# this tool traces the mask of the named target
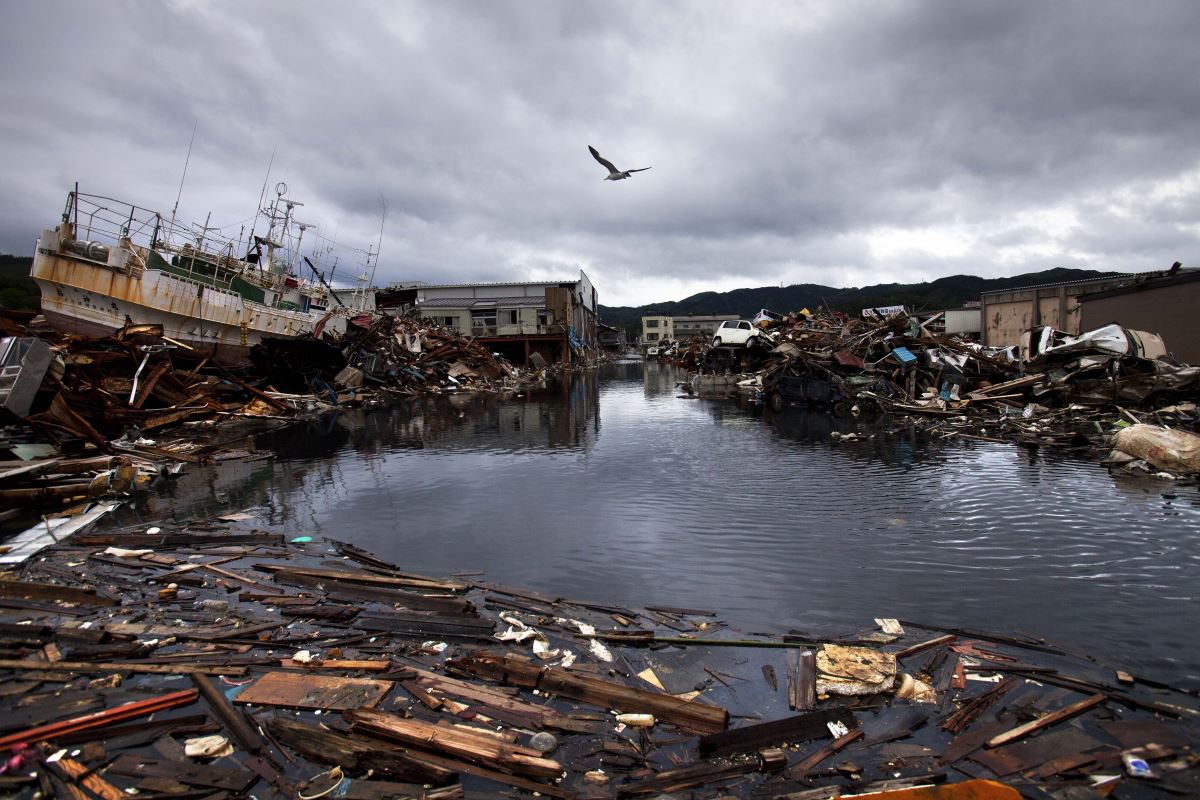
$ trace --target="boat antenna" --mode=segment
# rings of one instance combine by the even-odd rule
[[[379,260],[379,255],[381,250],[382,238],[389,205],[387,200],[383,193],[379,191],[379,204],[380,232],[375,254],[375,261],[372,266],[370,278],[367,287],[364,287],[364,298],[367,288],[374,285],[374,276]]]
[[[174,207],[172,211],[171,222],[173,228],[177,211],[180,201],[192,150],[196,131],[198,126],[198,118],[197,118],[192,132],[179,189]]]
[[[256,212],[254,216],[250,234],[247,244],[247,250],[254,242],[254,234],[258,217],[262,212],[262,206],[273,163],[274,156],[278,145],[274,145],[267,170],[260,195],[260,199],[256,208]]]

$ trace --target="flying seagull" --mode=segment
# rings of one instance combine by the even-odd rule
[[[635,172],[648,170],[650,167],[620,171],[610,162],[602,157],[596,149],[589,145],[588,148],[594,158],[602,165],[609,170],[609,174],[604,180],[619,180],[628,178]]]

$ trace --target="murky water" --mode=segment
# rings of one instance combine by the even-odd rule
[[[729,402],[679,399],[672,367],[636,362],[611,365],[551,391],[513,399],[456,397],[414,402],[385,410],[338,415],[256,441],[278,458],[189,471],[168,497],[153,501],[148,514],[181,517],[246,509],[272,527],[348,539],[414,571],[441,574],[482,569],[490,579],[553,594],[620,604],[711,608],[743,630],[828,632],[870,627],[874,616],[1030,633],[1128,663],[1160,679],[1200,686],[1200,639],[1194,632],[1200,595],[1200,498],[1195,490],[1162,482],[1122,483],[1099,466],[1066,453],[979,442],[934,442],[894,421],[865,442],[834,442],[828,434],[860,425],[794,409],[777,416]]]

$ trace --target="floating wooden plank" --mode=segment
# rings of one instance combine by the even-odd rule
[[[721,760],[701,763],[662,772],[650,778],[625,784],[617,788],[617,797],[625,797],[654,794],[669,794],[755,772],[773,772],[782,769],[787,764],[787,756],[782,750],[763,750],[753,756],[744,756],[729,760]]]
[[[470,731],[460,727],[443,726],[368,709],[357,709],[345,713],[356,731],[364,731],[372,735],[401,743],[405,746],[447,755],[541,780],[554,780],[562,774],[562,764],[543,756],[538,750],[500,741],[484,732]]]
[[[102,672],[125,672],[156,673],[162,675],[193,675],[197,673],[208,675],[246,675],[246,667],[228,667],[221,664],[172,664],[146,663],[138,661],[41,661],[13,660],[13,658],[0,658],[0,669],[32,669],[44,672],[75,672],[87,674]]]
[[[105,800],[126,800],[126,796],[118,789],[90,770],[83,764],[68,758],[63,757],[56,762],[63,772],[73,779],[77,779],[90,794]],[[68,787],[73,790],[72,797],[81,800],[90,800],[90,796],[74,787]]]
[[[788,652],[788,686],[789,708],[799,711],[809,711],[815,706],[816,696],[816,678],[815,651],[811,650]]]
[[[0,730],[9,730],[26,728],[69,717],[73,717],[105,707],[104,698],[97,694],[68,693],[56,695],[39,695],[37,703],[20,705],[7,709],[5,714],[0,717]]]
[[[160,711],[194,702],[199,694],[193,689],[175,692],[117,706],[113,708],[17,732],[0,738],[0,748],[8,748],[20,744],[32,744],[52,739],[57,736],[149,715]]]
[[[495,622],[468,615],[451,616],[408,613],[365,612],[359,614],[352,625],[361,630],[386,632],[401,635],[437,638],[491,640],[495,629]]]
[[[78,605],[101,606],[112,606],[121,604],[118,599],[99,595],[92,589],[83,589],[60,585],[8,580],[0,580],[0,597],[38,599],[61,601]]]
[[[985,766],[999,778],[1030,769],[1064,756],[1075,755],[1100,748],[1102,743],[1079,730],[1069,728],[1045,733],[1026,741],[997,748],[979,750],[969,756],[970,760]]]
[[[35,553],[44,548],[68,537],[99,519],[122,504],[117,502],[111,502],[97,505],[85,513],[72,517],[48,519],[34,526],[5,543],[8,551],[0,555],[0,564],[10,565],[22,563]]]
[[[222,692],[204,675],[194,674],[192,680],[198,691],[202,694],[214,713],[242,748],[253,754],[261,752],[264,746],[263,739],[255,727],[251,726],[239,710],[233,707]]]
[[[299,662],[289,658],[280,660],[280,665],[287,668],[300,669],[333,669],[344,670],[387,671],[391,666],[391,661],[386,659],[378,660],[359,660],[327,659],[315,660],[308,662]]]
[[[1103,694],[1094,694],[1089,697],[1032,721],[995,736],[988,740],[985,746],[989,748],[993,748],[1021,738],[1028,734],[1051,726],[1104,702],[1107,697]]]
[[[880,744],[911,736],[915,730],[925,725],[932,712],[931,707],[891,707],[873,719],[865,721],[863,725],[865,736],[864,743],[870,745]]]
[[[844,709],[829,709],[725,731],[700,738],[699,747],[701,755],[707,757],[754,751],[772,745],[809,741],[829,736],[828,723],[839,721],[851,728],[857,728],[859,724],[852,711]]]
[[[437,788],[428,788],[419,784],[359,779],[355,779],[338,788],[336,796],[339,800],[393,800],[398,797],[407,800],[462,800],[465,796],[461,784]]]
[[[87,547],[121,546],[129,549],[184,548],[201,545],[284,545],[284,535],[259,532],[253,533],[215,533],[200,531],[183,531],[176,533],[136,533],[126,532],[100,532],[77,535],[71,540],[72,545]]]
[[[941,723],[941,729],[953,733],[959,733],[971,724],[989,707],[1019,684],[1019,679],[1010,676],[1004,678],[1000,683],[968,701],[957,711],[947,716]]]
[[[1043,643],[975,629],[936,626],[905,620],[898,620],[904,625],[929,630],[933,630],[966,638],[971,638],[1011,645],[1016,647],[1061,655],[1066,655],[1061,649]]]
[[[0,481],[5,481],[9,479],[23,475],[30,476],[48,472],[60,463],[60,459],[47,459],[27,462],[5,462],[0,467]]]
[[[425,594],[400,588],[364,585],[334,579],[278,572],[273,577],[275,582],[309,588],[321,587],[328,599],[340,601],[355,600],[366,600],[414,610],[438,611],[450,613],[468,613],[474,610],[470,602],[464,598],[446,594]]]
[[[804,777],[823,761],[864,736],[864,732],[860,729],[851,731],[819,749],[787,769],[787,777],[794,779],[800,779]]]
[[[966,397],[973,400],[980,399],[989,399],[998,394],[1003,394],[1018,389],[1022,389],[1045,380],[1045,373],[1039,373],[993,385],[968,393]]]
[[[188,762],[142,757],[130,753],[120,755],[106,770],[113,774],[131,777],[165,778],[189,785],[211,787],[236,792],[244,792],[259,780],[259,776],[248,770],[236,770]]]
[[[274,671],[267,673],[245,688],[234,699],[234,703],[325,710],[347,710],[367,706],[372,707],[379,703],[393,687],[393,683],[388,681],[358,678],[347,678],[300,673]]]
[[[266,728],[275,739],[305,756],[319,762],[339,766],[349,772],[364,773],[370,770],[390,777],[438,786],[455,780],[455,772],[418,758],[413,753],[378,740],[350,736],[276,715],[267,721]]]
[[[463,583],[412,576],[401,577],[378,575],[373,573],[319,568],[296,567],[288,565],[262,563],[254,565],[255,570],[320,578],[328,578],[346,582],[367,585],[415,588],[453,592],[461,592],[470,587]]]
[[[480,651],[449,662],[447,666],[481,677],[531,689],[535,688],[572,699],[627,713],[650,713],[658,719],[694,733],[705,734],[717,733],[726,729],[729,717],[727,709],[644,689],[631,687],[594,676],[580,674],[559,668],[545,667],[515,654]]]
[[[946,745],[939,759],[940,764],[949,765],[983,747],[986,741],[993,736],[1007,729],[1007,722],[993,721],[984,725],[980,729],[960,734]]]
[[[1119,743],[1123,749],[1133,749],[1153,742],[1165,746],[1184,746],[1190,742],[1187,732],[1174,725],[1170,725],[1158,720],[1123,720],[1101,721],[1099,726]]]

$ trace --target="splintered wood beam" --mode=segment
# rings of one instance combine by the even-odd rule
[[[828,723],[840,721],[852,728],[857,728],[858,722],[853,713],[846,709],[829,709],[734,729],[700,738],[699,743],[700,753],[707,757],[757,750],[772,745],[808,741],[829,736]]]
[[[91,606],[112,606],[121,604],[118,599],[104,596],[91,589],[82,589],[68,586],[9,580],[0,580],[0,596],[13,598],[44,599]]]
[[[155,674],[191,675],[198,674],[218,674],[234,676],[246,675],[247,667],[241,666],[183,664],[165,664],[134,662],[87,662],[65,661],[50,662],[44,661],[0,659],[0,669],[44,671],[59,671],[84,673],[119,672],[129,672]]]
[[[571,699],[626,713],[648,713],[663,721],[685,730],[703,735],[724,731],[728,727],[729,714],[726,709],[663,693],[629,686],[605,679],[553,667],[544,667],[526,658],[509,653],[480,651],[449,662],[448,666],[479,677],[531,689],[537,689]]]
[[[231,705],[224,695],[205,675],[193,674],[192,679],[195,686],[208,702],[212,710],[238,743],[250,753],[258,753],[264,748],[264,741],[257,731],[238,710]]]
[[[775,772],[787,765],[787,754],[777,749],[768,749],[751,756],[744,756],[733,759],[701,763],[662,772],[652,777],[620,786],[617,790],[617,797],[626,797],[653,794],[668,794],[733,778],[753,772]]]
[[[556,761],[543,757],[540,751],[498,740],[484,732],[476,732],[457,727],[448,727],[367,709],[356,709],[345,712],[345,717],[352,723],[354,730],[401,743],[405,746],[447,755],[487,766],[496,766],[506,771],[541,780],[553,780],[561,775],[564,767]]]
[[[0,738],[0,748],[9,748],[22,744],[31,744],[52,739],[57,736],[149,715],[160,711],[195,702],[199,693],[193,688],[120,705],[112,708],[16,732]]]
[[[984,744],[988,748],[993,748],[1021,738],[1030,733],[1046,728],[1091,708],[1106,700],[1106,694],[1094,694],[1082,700],[1032,721],[992,737]]]
[[[804,777],[823,761],[864,736],[864,731],[860,729],[850,732],[836,739],[787,769],[787,777],[793,779],[799,779]]]
[[[354,737],[313,725],[309,725],[280,716],[267,719],[266,729],[278,742],[315,761],[340,766],[349,771],[365,772],[369,770],[392,777],[438,786],[449,783],[455,779],[454,771],[434,764],[409,751],[374,738]]]

